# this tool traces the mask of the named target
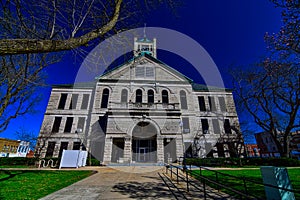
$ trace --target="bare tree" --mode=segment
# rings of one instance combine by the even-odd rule
[[[1,2],[0,10],[4,13],[0,16],[0,26],[3,31],[0,40],[0,55],[8,55],[30,53],[37,53],[54,52],[74,49],[89,44],[97,39],[101,39],[106,38],[107,34],[122,31],[136,25],[136,21],[146,14],[148,11],[161,5],[167,5],[172,8],[178,5],[178,1],[173,1],[149,0],[145,1],[133,0],[75,0],[31,0],[30,2],[19,0],[5,0]]]
[[[58,62],[66,54],[61,51],[73,50],[83,58],[88,50],[100,41],[113,34],[139,25],[141,18],[152,9],[162,5],[167,5],[173,9],[178,3],[178,1],[170,1],[152,0],[148,1],[130,0],[127,1],[121,0],[32,0],[28,1],[18,0],[2,0],[0,3],[0,69],[0,132],[4,132],[11,120],[27,113],[33,112],[36,104],[40,98],[36,91],[36,88],[44,84],[44,78],[43,73],[45,67],[52,63]]]
[[[244,108],[253,118],[256,123],[265,131],[271,134],[280,152],[281,156],[289,157],[289,139],[292,132],[300,128],[300,113],[299,109],[300,105],[300,66],[299,45],[300,15],[300,1],[280,0],[272,0],[276,6],[282,7],[282,13],[283,25],[279,33],[270,35],[268,33],[265,38],[268,45],[269,54],[260,62],[254,65],[251,69],[245,70],[243,72],[239,71],[233,74],[236,81],[235,87],[237,95]]]
[[[27,54],[25,55],[16,55],[4,56],[0,57],[0,124],[0,132],[4,131],[7,127],[11,120],[27,113],[30,113],[34,111],[34,107],[40,99],[41,95],[36,92],[37,86],[41,86],[44,82],[43,70],[49,63],[47,60],[47,55]]]
[[[30,149],[34,151],[36,145],[37,135],[38,134],[36,134],[32,131],[24,129],[26,128],[24,127],[20,127],[16,132],[17,139],[23,141],[29,142],[30,144]]]
[[[51,132],[51,124],[47,122],[48,123],[43,123],[43,127],[42,125],[39,136],[36,139],[35,154],[34,154],[36,158],[41,158],[43,152],[46,146],[47,141],[56,133]]]

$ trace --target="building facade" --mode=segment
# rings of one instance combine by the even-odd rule
[[[280,152],[273,137],[272,136],[269,132],[262,132],[255,134],[255,136],[257,144],[261,157],[280,157]],[[295,158],[300,158],[300,131],[298,130],[299,131],[292,132],[288,138],[289,142],[289,156]],[[278,136],[278,140],[281,144],[282,148],[283,146],[283,137]]]
[[[30,146],[29,148],[30,142],[23,141],[17,140],[13,140],[2,138],[0,138],[0,157],[26,157],[28,152],[30,151]]]
[[[53,86],[41,129],[37,148],[40,152],[41,157],[60,157],[64,148],[77,150],[85,148],[96,158],[105,164],[114,163],[132,163],[145,162],[158,163],[173,162],[183,156],[210,157],[222,157],[237,156],[237,149],[242,149],[243,145],[242,140],[234,130],[239,130],[239,123],[231,90],[222,88],[210,87],[194,83],[188,78],[163,62],[157,59],[156,40],[140,39],[134,38],[134,58],[119,66],[97,77],[95,82],[69,85],[57,85]]]

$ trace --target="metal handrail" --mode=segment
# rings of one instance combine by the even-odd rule
[[[279,189],[295,193],[300,194],[300,191],[297,191],[293,189],[290,189],[282,187],[276,186],[269,184],[258,182],[245,177],[242,177],[244,180],[249,182],[264,186],[273,187],[271,188]],[[225,176],[231,177],[237,179],[241,179],[241,177],[236,176],[228,174],[214,170],[207,168],[208,167],[199,166],[201,172],[201,169],[206,169],[204,170],[215,172],[213,173],[221,174]],[[191,165],[190,168],[191,170]]]
[[[204,197],[206,200],[206,196],[209,196],[206,191],[207,190],[206,186],[207,182],[213,183],[214,184],[220,187],[222,187],[238,195],[242,198],[253,199],[260,199],[260,198],[254,195],[249,195],[251,194],[244,193],[233,188],[222,184],[213,180],[203,176],[199,174],[194,174],[197,176],[198,176],[203,183],[203,187]],[[171,178],[172,178],[173,172],[172,168],[176,168],[177,172],[176,173],[177,184],[178,182],[178,178],[179,178],[185,182],[186,182],[187,191],[189,192],[189,187],[192,186],[198,190],[200,191],[201,190],[198,186],[194,184],[188,176],[189,176],[189,171],[192,171],[190,170],[186,170],[185,172],[186,176],[184,177],[183,177],[177,173],[179,169],[183,171],[184,173],[183,167],[176,166],[171,164],[170,164],[166,166],[166,171],[170,170],[171,174]]]

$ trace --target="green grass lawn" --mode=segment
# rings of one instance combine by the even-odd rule
[[[0,199],[3,199],[7,200],[11,199],[15,200],[20,199],[38,199],[58,190],[63,188],[84,178],[87,177],[93,173],[92,171],[63,171],[59,170],[55,171],[37,170],[13,170],[9,171],[5,170],[0,170]]]
[[[260,183],[264,183],[261,176],[260,169],[244,169],[242,170],[216,170],[219,172],[235,176],[240,178],[233,178],[225,175],[219,174],[218,175],[218,181],[223,184],[234,188],[240,191],[244,191],[244,185],[243,178],[252,180]],[[265,198],[265,194],[264,187],[261,185],[253,183],[246,181],[246,185],[248,193],[251,194],[255,194],[255,195],[264,199]],[[294,190],[300,191],[300,170],[299,168],[297,169],[288,169],[288,173]],[[202,170],[202,174],[206,177],[216,181],[216,177],[215,172],[212,171]],[[296,199],[300,199],[300,195],[295,193]],[[199,174],[199,170],[194,170],[193,173],[195,174]],[[224,189],[220,189],[226,193],[230,193],[230,192]],[[210,186],[215,187],[217,186],[210,184]]]

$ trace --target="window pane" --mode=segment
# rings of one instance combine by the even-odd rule
[[[208,134],[209,132],[208,133],[209,128],[208,121],[207,119],[201,119],[202,128],[203,134]]]
[[[201,111],[206,111],[205,103],[204,96],[199,96],[198,99],[200,110]]]
[[[67,150],[68,146],[68,142],[61,142],[60,149],[58,157],[61,157],[62,155],[63,150]]]
[[[187,106],[186,93],[185,91],[180,91],[180,95],[181,109],[187,109]]]
[[[165,90],[163,90],[162,93],[162,103],[164,104],[168,104],[169,102],[168,96],[168,92]]]
[[[225,99],[224,97],[220,97],[218,98],[219,100],[220,109],[222,112],[226,112],[226,108]]]
[[[55,146],[55,142],[48,142],[47,150],[46,153],[45,157],[52,157],[53,155],[54,150]]]
[[[148,103],[154,103],[154,94],[153,90],[148,90]]]
[[[82,102],[81,109],[87,109],[88,105],[89,98],[89,94],[83,94],[83,98]]]
[[[59,132],[60,125],[61,123],[62,117],[55,117],[54,124],[53,122],[52,132],[55,133]]]
[[[65,127],[64,132],[70,133],[72,128],[73,121],[73,117],[67,117],[66,123]]]
[[[78,142],[73,142],[73,150],[80,150],[80,144],[82,143]]]
[[[183,133],[190,133],[189,118],[185,117],[183,119],[182,117],[183,129]]]
[[[209,96],[208,98],[210,107],[210,111],[216,111],[216,108],[215,101],[214,97]]]
[[[69,109],[76,109],[78,98],[78,94],[72,94],[72,96],[70,104]]]
[[[60,99],[58,107],[58,109],[64,109],[67,97],[67,94],[63,93],[62,92]]]
[[[224,123],[224,127],[225,133],[230,134],[232,133],[231,130],[229,119],[225,119]]]
[[[77,131],[79,132],[83,132],[84,128],[85,121],[85,117],[80,117],[78,118]]]
[[[135,69],[135,74],[136,78],[144,78],[144,66],[137,66]]]
[[[221,131],[220,130],[219,122],[218,119],[212,119],[213,126],[214,132],[214,134],[220,134]]]
[[[107,108],[108,104],[109,96],[109,91],[106,87],[103,91],[101,104],[101,108]]]
[[[136,103],[142,103],[142,90],[138,89],[136,92]]]
[[[125,89],[123,89],[121,93],[121,103],[127,103],[128,93],[129,92]]]
[[[153,78],[154,76],[154,68],[152,67],[146,67],[146,77],[149,78]]]

